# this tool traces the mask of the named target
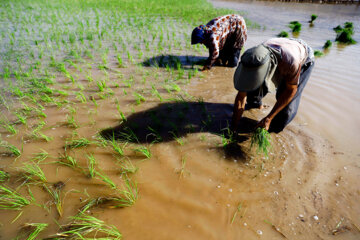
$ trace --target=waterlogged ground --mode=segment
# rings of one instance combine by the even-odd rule
[[[38,4],[15,5],[10,3],[1,12],[2,19],[8,19],[2,27],[1,62],[2,90],[1,169],[0,239],[31,239],[31,233],[40,232],[36,238],[81,238],[76,233],[89,237],[99,237],[133,239],[240,239],[357,239],[359,235],[359,189],[356,183],[359,168],[353,153],[346,151],[311,127],[307,116],[300,115],[282,134],[272,134],[272,149],[268,157],[257,155],[254,149],[250,149],[249,135],[257,121],[271,108],[247,111],[241,123],[241,134],[233,137],[227,129],[232,113],[232,103],[236,93],[232,86],[233,69],[218,66],[207,72],[197,71],[207,54],[206,48],[190,46],[189,36],[194,25],[179,18],[162,18],[152,14],[140,17],[104,7],[97,10],[67,6],[53,8]],[[261,35],[277,35],[276,30],[263,32],[250,28],[249,46],[262,39]],[[266,105],[273,105],[273,95],[265,98]],[[15,202],[14,193],[21,195]],[[14,197],[5,199],[6,194]]]

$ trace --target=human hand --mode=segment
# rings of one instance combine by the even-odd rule
[[[203,71],[210,70],[210,66],[206,65],[200,70]]]
[[[264,129],[269,130],[270,125],[271,123],[271,119],[267,117],[264,118],[260,121],[257,123],[256,128],[260,127],[262,128],[266,128]]]

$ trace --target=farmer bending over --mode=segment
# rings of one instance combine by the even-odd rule
[[[201,25],[195,28],[192,33],[191,44],[195,44],[200,43],[205,45],[209,50],[209,56],[203,69],[202,70],[210,69],[215,62],[216,62],[218,58],[221,59],[223,65],[226,65],[230,67],[236,67],[238,63],[239,59],[240,52],[247,38],[247,31],[245,21],[241,16],[233,14],[215,18],[205,25]]]
[[[235,101],[233,114],[232,125],[234,132],[245,108],[247,102],[247,108],[262,108],[262,98],[270,91],[276,90],[276,102],[270,113],[257,124],[257,127],[261,127],[274,132],[279,132],[283,130],[287,124],[289,124],[295,116],[297,112],[302,92],[309,78],[314,65],[314,56],[312,48],[308,46],[305,42],[300,39],[272,38],[262,44],[247,50],[242,56],[239,65],[234,74],[234,86],[238,91]]]

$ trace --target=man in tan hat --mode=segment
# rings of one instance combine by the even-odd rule
[[[238,123],[245,109],[257,107],[262,109],[262,98],[270,91],[276,90],[276,102],[270,113],[259,122],[257,126],[273,132],[279,132],[283,130],[287,124],[289,124],[295,116],[297,112],[302,92],[309,78],[314,65],[314,56],[313,51],[305,42],[300,39],[272,38],[262,44],[247,50],[242,56],[239,65],[234,74],[234,86],[238,91],[235,101],[234,106],[232,125],[232,129],[236,131]]]

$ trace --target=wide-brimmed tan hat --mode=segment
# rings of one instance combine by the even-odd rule
[[[235,72],[234,77],[234,87],[239,91],[245,92],[249,92],[257,89],[263,84],[271,69],[271,53],[268,48],[263,45],[259,45],[249,49],[242,54],[241,60]]]

